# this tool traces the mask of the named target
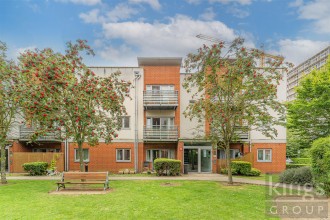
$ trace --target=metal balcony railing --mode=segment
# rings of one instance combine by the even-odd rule
[[[150,141],[163,142],[161,141],[168,142],[174,142],[178,140],[178,126],[162,126],[156,125],[158,126],[149,126],[151,127],[145,126],[144,129],[144,134],[143,132],[144,141]]]
[[[158,91],[146,90],[148,91],[144,91],[143,101],[145,110],[146,109],[154,110],[161,109],[176,109],[178,105],[178,91],[168,90],[162,90]]]
[[[61,142],[61,135],[60,131],[55,131],[53,132],[49,132],[39,136],[37,138],[35,141],[40,142]],[[25,125],[23,125],[19,127],[19,140],[22,141],[29,141],[31,140],[31,136],[35,133],[35,129],[32,127],[34,126],[28,127]]]
[[[239,140],[247,140],[249,139],[249,135],[247,131],[245,131],[246,126],[237,126],[236,129],[235,134],[238,136]]]

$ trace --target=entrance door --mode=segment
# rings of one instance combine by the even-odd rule
[[[193,147],[184,149],[184,163],[189,166],[188,167],[188,172],[211,172],[212,170],[212,152],[211,147],[205,147],[201,146],[203,147]]]
[[[200,149],[201,151],[201,172],[211,172],[211,150],[207,149]]]

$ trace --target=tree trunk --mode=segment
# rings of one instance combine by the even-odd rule
[[[5,145],[4,143],[0,143],[0,147],[1,151],[0,149],[1,159],[1,184],[5,184],[7,183],[6,176],[6,172],[5,167],[6,169],[6,159],[5,152],[6,148],[5,150]]]
[[[80,167],[80,171],[83,172],[85,171],[84,167],[83,154],[83,150],[82,145],[83,143],[79,141],[77,144],[78,144],[78,152]]]
[[[232,176],[231,165],[230,150],[230,144],[228,143],[226,143],[225,146],[226,160],[228,172],[228,184],[233,184],[233,180]]]

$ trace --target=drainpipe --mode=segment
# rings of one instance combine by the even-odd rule
[[[69,169],[69,158],[68,160],[69,156],[68,141],[66,138],[64,143],[65,145],[65,171],[68,171]]]
[[[134,149],[134,163],[135,173],[139,172],[138,171],[138,91],[137,84],[138,78],[139,80],[141,76],[139,71],[134,71],[135,79],[134,78],[135,96],[135,131]]]

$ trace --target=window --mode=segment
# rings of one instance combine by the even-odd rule
[[[83,149],[83,161],[85,162],[89,162],[89,149]],[[79,156],[78,149],[74,149],[75,155],[75,162],[79,162]]]
[[[271,162],[272,160],[272,149],[258,149],[257,152],[258,156],[257,154],[257,161],[260,162]]]
[[[122,121],[121,128],[124,129],[130,129],[130,117],[128,116],[122,116]]]
[[[242,154],[241,153],[239,149],[230,149],[230,158],[233,159],[241,157]],[[217,158],[220,159],[226,159],[225,150],[221,149],[219,151],[218,149],[217,156],[218,154]]]
[[[165,129],[173,129],[174,123],[174,118],[149,118],[148,116],[147,121],[147,128],[160,129],[160,128]]]
[[[131,160],[131,150],[129,149],[116,149],[116,161],[119,162],[130,162]]]
[[[175,159],[175,150],[169,149],[164,149],[158,150],[159,149],[155,150],[146,150],[146,161],[151,162],[154,160],[158,158],[164,158]]]

